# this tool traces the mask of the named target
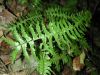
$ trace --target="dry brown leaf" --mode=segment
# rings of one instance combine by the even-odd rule
[[[9,23],[15,20],[16,17],[11,13],[7,10],[5,8],[2,12],[2,17],[4,18],[5,22],[5,23]]]
[[[80,57],[78,56],[79,57],[75,57],[73,60],[73,69],[76,71],[80,71],[84,66],[84,64],[80,63]]]
[[[15,16],[7,10],[5,8],[1,11],[3,12],[0,12],[0,30],[9,30],[7,28],[9,23],[14,22],[16,18],[16,16]]]
[[[12,51],[11,50],[10,46],[3,41],[1,43],[0,55],[3,55],[8,54]]]
[[[5,64],[6,65],[10,64],[11,63],[10,56],[8,55],[0,55],[0,57]]]

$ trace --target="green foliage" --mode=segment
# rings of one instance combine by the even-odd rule
[[[47,52],[43,52],[42,54],[41,52],[40,60],[38,61],[39,63],[37,69],[38,72],[42,75],[48,75],[49,74],[50,75],[51,67],[50,69],[51,65],[50,58],[46,53]]]
[[[30,62],[30,55],[33,55],[34,58],[38,63],[37,71],[42,75],[50,75],[52,65],[54,65],[58,72],[62,68],[59,66],[61,66],[60,62],[62,61],[63,64],[71,64],[71,57],[77,56],[80,55],[81,52],[88,47],[88,45],[84,36],[85,35],[84,32],[86,32],[87,28],[88,26],[89,28],[89,23],[91,18],[91,14],[90,12],[86,10],[79,12],[75,12],[73,13],[69,11],[65,8],[60,6],[51,7],[53,6],[49,7],[42,12],[43,11],[37,11],[33,13],[28,15],[27,17],[21,18],[16,23],[12,23],[10,29],[13,36],[13,40],[3,37],[2,38],[4,41],[11,45],[13,51],[11,55],[12,62],[14,62],[19,51],[23,51],[22,52],[26,60]],[[31,50],[31,54],[30,52]]]
[[[70,8],[75,7],[78,1],[79,0],[67,0],[67,5],[66,6]]]
[[[18,0],[18,3],[25,4],[27,3],[27,0]]]
[[[41,2],[41,0],[18,0],[18,4],[19,3],[23,5],[28,4],[28,3],[33,5],[38,6]]]

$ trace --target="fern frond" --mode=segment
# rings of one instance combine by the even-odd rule
[[[60,69],[60,60],[64,61],[63,62],[63,64],[72,62],[71,61],[70,58],[72,56],[76,56],[80,54],[82,47],[81,46],[85,43],[85,46],[83,47],[84,49],[87,45],[87,43],[86,42],[81,43],[81,45],[77,44],[79,43],[83,40],[85,40],[84,37],[84,33],[89,25],[88,24],[91,18],[91,15],[89,11],[84,11],[77,13],[71,13],[67,11],[64,7],[63,9],[59,6],[58,6],[54,8],[49,8],[45,10],[43,15],[44,15],[48,22],[49,23],[45,23],[44,20],[44,16],[43,18],[41,14],[39,11],[39,16],[37,11],[36,14],[32,16],[28,15],[25,20],[21,19],[17,22],[11,25],[18,25],[16,26],[11,27],[11,31],[13,35],[14,39],[14,40],[9,39],[5,38],[4,39],[5,41],[11,45],[14,50],[13,54],[12,52],[13,62],[16,58],[16,56],[19,50],[22,50],[23,53],[25,58],[30,61],[30,55],[29,50],[31,51],[31,55],[33,55],[33,56],[39,64],[38,65],[37,69],[39,73],[43,75],[47,75],[50,74],[52,64],[54,64],[55,65],[57,70],[59,71]],[[38,41],[38,40],[42,40],[41,41],[38,45],[34,43]],[[13,44],[10,43],[12,42]]]
[[[1,39],[5,42],[13,47],[15,47],[17,48],[14,48],[12,54],[11,53],[11,58],[12,62],[14,62],[17,56],[18,52],[20,52],[21,48],[19,43],[15,41],[8,38],[2,37]]]
[[[51,58],[47,55],[46,54],[44,51],[42,54],[41,52],[39,63],[37,69],[38,72],[42,75],[49,75],[47,74],[52,75],[50,74],[51,68],[50,69],[51,66],[51,62],[49,61],[50,59]]]

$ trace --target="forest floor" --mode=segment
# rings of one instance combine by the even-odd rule
[[[35,68],[32,69],[31,66],[29,66],[24,60],[22,63],[20,56],[21,55],[17,56],[17,58],[14,64],[13,65],[10,59],[10,57],[11,49],[9,45],[8,45],[4,42],[0,40],[0,75],[40,75],[35,71],[34,70]],[[16,3],[14,2],[12,2],[12,6],[8,8],[11,8],[9,9],[13,11],[13,13],[7,9],[6,9],[4,5],[2,5],[2,0],[0,0],[1,4],[0,2],[1,6],[0,4],[0,37],[4,36],[6,33],[6,37],[11,37],[11,34],[6,32],[8,32],[7,26],[8,27],[7,25],[11,22],[13,21],[13,22],[18,18],[24,14],[26,14],[30,11],[26,9],[26,6],[16,5]],[[100,36],[100,31],[98,27],[93,27],[94,33],[93,31],[94,39],[94,43],[99,50],[100,48],[100,38],[99,34]],[[64,69],[61,74],[64,75],[71,75],[71,73],[70,69],[66,66],[65,65]],[[96,54],[99,59],[100,59],[100,56],[98,52],[96,51],[94,52],[98,54]],[[99,63],[100,65],[100,63],[98,60],[97,62],[98,58],[96,61],[98,65]],[[32,61],[31,65],[35,64],[34,63],[34,61]],[[93,57],[93,61],[95,61],[96,58]],[[93,67],[91,70],[94,69]]]

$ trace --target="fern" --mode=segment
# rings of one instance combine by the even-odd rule
[[[71,63],[71,58],[72,56],[76,56],[80,54],[81,52],[81,50],[83,50],[87,47],[87,43],[84,36],[85,35],[84,33],[89,25],[90,24],[88,24],[91,18],[91,15],[89,11],[82,11],[78,13],[73,13],[67,12],[69,11],[64,8],[60,8],[62,7],[58,6],[54,8],[51,7],[46,9],[42,15],[41,15],[41,12],[36,12],[36,14],[31,16],[30,14],[24,19],[20,18],[18,22],[11,24],[11,32],[13,35],[14,40],[9,39],[4,37],[2,37],[3,40],[12,46],[13,51],[11,55],[12,58],[11,58],[13,62],[16,60],[16,57],[19,51],[22,50],[23,54],[26,59],[26,60],[31,61],[30,58],[30,54],[31,56],[32,54],[34,58],[38,63],[37,71],[42,75],[50,75],[51,67],[53,64],[55,65],[57,70],[60,71],[60,60],[62,60],[64,65],[66,63]],[[35,42],[39,41],[37,40],[41,40],[41,44],[40,42],[38,46]],[[46,24],[44,21],[45,18],[46,19]],[[43,15],[46,17],[44,18],[43,18],[42,16]],[[29,50],[31,50],[31,54],[29,52]],[[85,41],[86,42],[81,42],[81,41]]]
[[[41,75],[45,75],[49,74],[50,75],[51,67],[50,69],[51,65],[50,58],[47,54],[46,56],[46,52],[45,52],[41,53],[41,54],[39,62],[37,69],[37,70]]]

